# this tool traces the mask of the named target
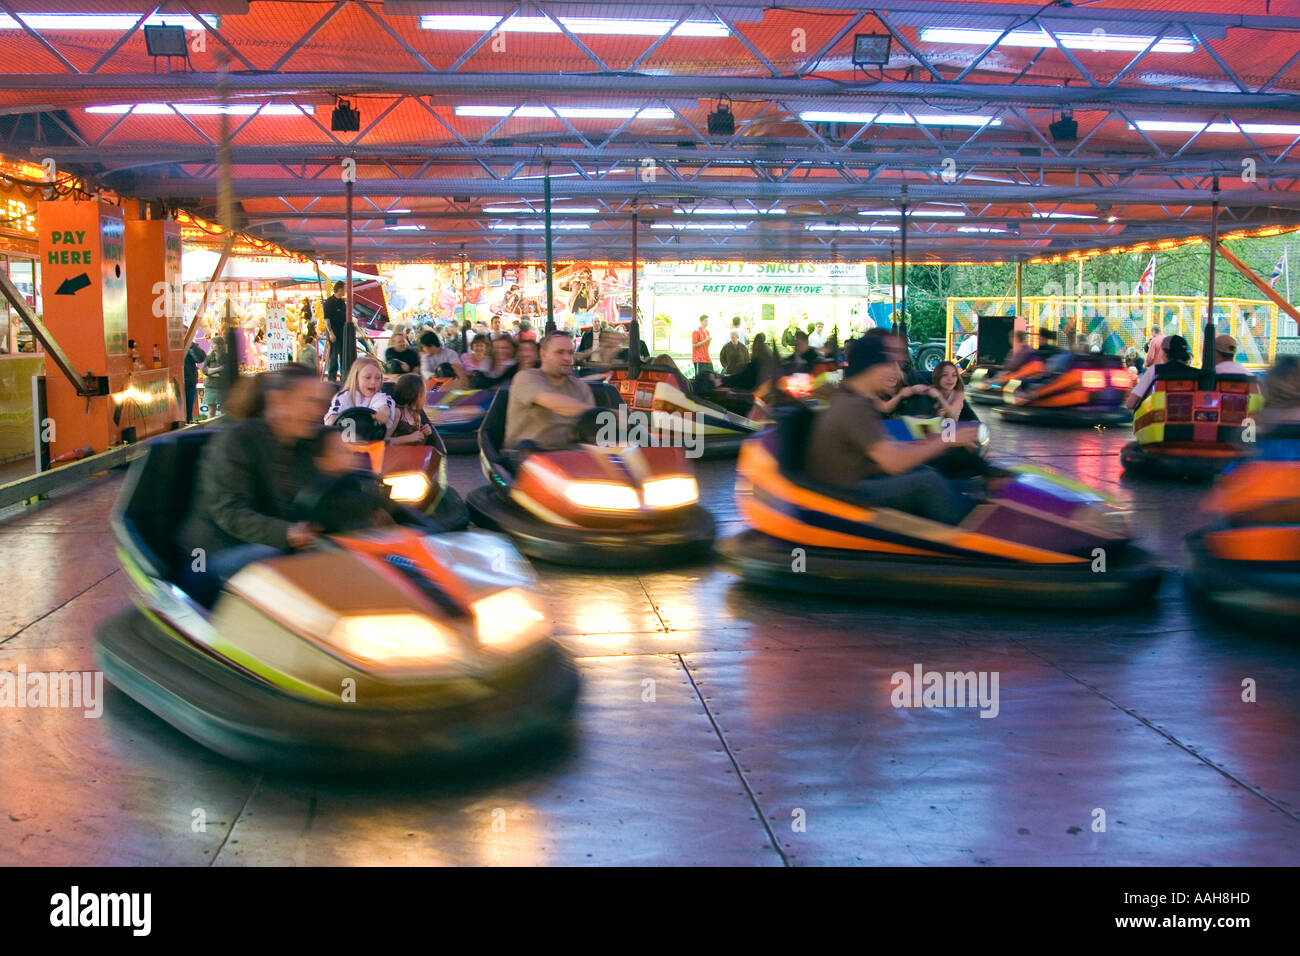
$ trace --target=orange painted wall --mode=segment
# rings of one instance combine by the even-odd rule
[[[44,323],[79,371],[108,376],[111,392],[124,388],[130,363],[126,353],[126,292],[121,250],[124,227],[122,210],[98,201],[47,201],[38,204],[38,224]],[[112,423],[113,400],[108,396],[78,397],[73,387],[51,362],[47,362],[46,390],[48,414],[54,425],[51,458],[86,444],[99,453],[118,440],[119,430]]]

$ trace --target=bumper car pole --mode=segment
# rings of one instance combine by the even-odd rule
[[[628,350],[628,378],[634,381],[639,377],[640,367],[640,333],[637,309],[638,225],[638,216],[634,201],[632,219],[632,253],[631,276],[632,317],[629,327]]]
[[[1212,195],[1210,229],[1209,269],[1207,291],[1207,307],[1203,335],[1201,363],[1203,388],[1207,377],[1212,381],[1214,374],[1213,351],[1213,339],[1215,335],[1214,304],[1215,296],[1216,262],[1218,251],[1218,204],[1219,180],[1217,174],[1212,181]]]
[[[547,305],[547,319],[544,334],[549,335],[556,330],[554,314],[554,280],[551,179],[550,174],[550,159],[543,160],[544,182],[544,218],[545,240],[545,274]]]

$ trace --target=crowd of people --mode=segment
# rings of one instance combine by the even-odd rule
[[[365,354],[357,358],[332,396],[317,367],[297,363],[238,381],[227,409],[231,423],[205,451],[200,470],[200,507],[192,519],[191,536],[208,544],[215,555],[201,588],[264,556],[314,546],[321,529],[291,518],[294,493],[315,479],[347,467],[346,422],[366,422],[376,430],[366,437],[402,444],[433,440],[434,431],[422,409],[430,378],[511,383],[505,426],[504,454],[516,465],[533,452],[565,448],[591,437],[596,409],[591,388],[574,372],[583,344],[566,331],[553,331],[540,339],[476,330],[466,351],[457,353],[434,329],[414,330],[416,349],[404,329],[393,331],[382,360]],[[933,467],[939,458],[979,446],[979,420],[967,402],[958,365],[945,360],[929,376],[914,367],[904,340],[892,331],[872,327],[840,349],[832,337],[817,347],[804,329],[792,332],[793,351],[783,358],[758,335],[746,346],[742,332],[728,330],[728,344],[745,348],[744,359],[731,349],[723,379],[749,374],[758,385],[813,361],[839,364],[842,375],[811,427],[806,468],[810,479],[863,501],[954,524],[978,504],[970,484]],[[1296,428],[1300,419],[1300,361],[1285,357],[1267,374],[1268,426]],[[940,417],[954,425],[918,441],[900,441],[884,426],[887,418],[902,415]],[[1191,363],[1189,343],[1178,335],[1149,342],[1145,375],[1165,363]],[[1217,371],[1236,372],[1236,341],[1221,335],[1214,342]],[[1029,353],[1024,335],[1018,334],[1008,363],[1023,362]],[[708,348],[707,317],[700,318],[697,346]],[[385,520],[384,503],[376,498],[374,521]],[[1040,334],[1040,349],[1052,347],[1051,337]],[[224,361],[209,352],[204,364]],[[385,389],[386,372],[398,377]],[[714,373],[697,367],[697,379]],[[1132,392],[1140,402],[1143,381]]]

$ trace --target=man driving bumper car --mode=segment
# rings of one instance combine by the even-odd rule
[[[829,408],[816,419],[808,452],[807,467],[809,478],[853,493],[866,502],[956,524],[974,505],[962,497],[955,485],[926,464],[958,446],[973,450],[978,447],[978,426],[960,425],[951,437],[935,434],[915,442],[899,442],[888,437],[873,397],[896,388],[901,373],[893,352],[881,337],[869,336],[851,342],[843,383],[831,396]]]
[[[571,375],[573,340],[565,333],[552,333],[543,341],[541,369],[521,371],[504,394],[498,393],[479,435],[481,463],[489,484],[472,492],[467,502],[476,524],[505,531],[526,555],[555,563],[606,568],[643,566],[697,557],[711,546],[715,530],[711,515],[698,504],[698,487],[682,446],[646,439],[644,444],[631,437],[635,415],[648,420],[644,412],[629,412],[612,386],[598,384],[603,407],[597,407],[591,387]],[[628,434],[620,434],[619,421],[628,426]]]
[[[824,412],[799,404],[786,409],[774,426],[744,444],[738,464],[736,503],[750,528],[720,543],[720,553],[748,582],[795,591],[910,600],[1122,609],[1155,591],[1161,570],[1133,543],[1124,508],[1111,498],[1041,468],[1025,465],[983,468],[970,483],[951,483],[930,466],[960,442],[968,455],[979,445],[979,425],[946,427],[941,434],[891,438],[883,433],[871,399],[875,389],[890,387],[898,372],[880,353],[890,346],[854,345],[845,384]]]

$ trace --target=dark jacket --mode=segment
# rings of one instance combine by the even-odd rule
[[[741,371],[749,359],[748,349],[742,344],[730,341],[722,347],[720,354],[720,360],[723,366],[724,374],[731,375]]]
[[[420,362],[419,353],[414,349],[398,350],[391,347],[386,349],[384,358],[387,371],[392,372],[401,372],[402,370],[392,363],[398,360],[407,366],[405,371],[419,373],[420,369]]]
[[[291,508],[295,495],[318,475],[306,441],[285,445],[276,440],[263,419],[234,421],[217,433],[205,446],[199,463],[194,511],[186,522],[179,542],[185,555],[195,548],[205,548],[209,554],[243,543],[261,543],[288,551],[287,531],[291,524]]]
[[[196,343],[191,343],[185,354],[183,362],[183,376],[184,384],[187,389],[195,388],[197,384],[199,366],[205,361],[206,356],[201,347]]]

